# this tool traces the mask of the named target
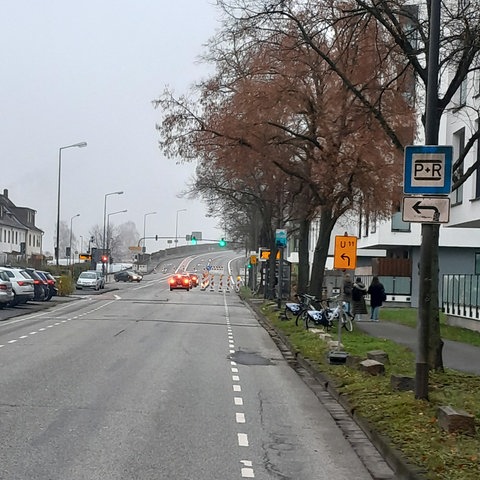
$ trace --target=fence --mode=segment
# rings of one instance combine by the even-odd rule
[[[470,274],[444,274],[442,281],[442,309],[445,313],[465,317],[471,319],[480,319],[480,275]]]

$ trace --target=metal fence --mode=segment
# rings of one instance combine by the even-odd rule
[[[444,274],[442,281],[442,309],[445,313],[464,317],[472,319],[480,319],[480,275],[470,274]]]

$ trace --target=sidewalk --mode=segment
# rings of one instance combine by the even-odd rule
[[[477,347],[462,343],[448,340],[444,340],[443,356],[444,367],[461,371],[477,375],[480,375],[480,347]],[[417,331],[413,328],[380,320],[379,322],[360,321],[355,322],[355,328],[377,338],[385,338],[408,347],[415,353],[417,349]]]

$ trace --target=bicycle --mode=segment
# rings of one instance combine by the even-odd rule
[[[341,326],[346,329],[345,330],[350,332],[353,331],[353,315],[345,310],[346,302],[340,299],[340,295],[335,296],[330,299],[336,303],[336,307],[331,311],[331,321],[337,320],[341,322]]]
[[[285,308],[284,313],[285,319],[289,320],[295,317],[295,323],[297,327],[299,324],[299,320],[302,316],[303,313],[311,308],[313,302],[318,301],[315,296],[310,295],[306,294],[296,294],[295,296],[298,298],[299,302],[287,302]]]

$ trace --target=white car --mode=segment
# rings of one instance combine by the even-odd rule
[[[14,296],[12,288],[12,284],[9,279],[8,275],[4,271],[0,271],[0,309],[1,309],[8,304],[13,300]]]
[[[76,285],[76,289],[91,288],[97,290],[104,288],[104,280],[101,274],[99,272],[93,271],[86,271],[81,273],[77,280]]]
[[[10,303],[12,306],[25,303],[30,300],[33,300],[34,296],[34,281],[26,271],[22,269],[10,267],[0,267],[0,271],[5,272],[11,283],[14,296],[13,300]]]

